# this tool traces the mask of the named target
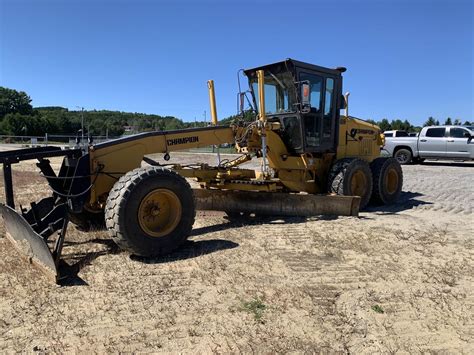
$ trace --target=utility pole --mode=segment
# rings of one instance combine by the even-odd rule
[[[77,106],[75,107],[81,109],[81,142],[83,142],[84,138],[84,107],[81,107]]]
[[[81,111],[81,130],[82,135],[81,139],[83,142],[84,138],[84,109],[82,106]]]

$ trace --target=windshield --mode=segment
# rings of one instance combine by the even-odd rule
[[[295,105],[297,101],[296,98],[296,93],[293,78],[290,72],[272,73],[269,71],[265,71],[265,75],[264,79],[265,83],[265,106],[266,114],[276,114],[281,113],[294,112],[296,109]],[[256,98],[258,98],[258,81],[256,76],[250,80],[250,82]],[[259,106],[258,99],[257,102],[257,106]],[[257,108],[260,112],[260,108]]]

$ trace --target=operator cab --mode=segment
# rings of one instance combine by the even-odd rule
[[[343,107],[342,86],[342,73],[346,68],[330,69],[290,59],[280,62],[251,69],[243,70],[249,81],[249,86],[252,93],[254,104],[258,112],[258,87],[257,70],[263,70],[265,75],[265,106],[267,119],[271,121],[280,121],[282,128],[281,137],[290,151],[297,154],[306,153],[321,153],[336,152],[339,126],[339,108]]]

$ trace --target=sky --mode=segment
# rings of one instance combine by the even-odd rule
[[[249,68],[290,58],[332,68],[342,65],[348,69],[344,76],[344,92],[350,91],[350,114],[367,119],[407,119],[416,124],[422,124],[430,115],[442,121],[447,117],[474,121],[474,89],[473,2],[469,0],[403,0],[274,1],[177,0],[173,1],[51,0],[0,0],[0,86],[26,91],[32,99],[33,106],[62,106],[74,110],[78,107],[171,115],[187,121],[203,120],[205,110],[209,121],[208,79],[215,79],[218,116],[223,118],[236,113],[237,73],[240,68]]]

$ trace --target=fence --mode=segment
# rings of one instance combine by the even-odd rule
[[[52,145],[59,145],[69,147],[73,147],[77,145],[77,137],[69,135],[57,135],[45,134],[45,136],[24,136],[0,135],[0,144],[7,144],[18,145],[22,147],[36,147]],[[208,146],[210,147],[195,148],[187,150],[190,152],[203,153],[207,152],[212,153],[217,153],[217,148],[214,146]],[[236,153],[236,150],[233,145],[224,144],[219,149],[219,153]],[[121,137],[99,136],[92,136],[93,143],[98,143],[107,141]],[[85,141],[88,141],[85,136]]]
[[[56,135],[46,134],[43,136],[22,136],[4,135],[0,135],[0,144],[18,144],[24,146],[32,147],[52,145],[58,145],[75,146],[77,143],[77,137],[69,135]],[[91,136],[93,142],[97,143],[107,141],[118,137],[98,136]],[[83,139],[87,141],[87,136]]]

